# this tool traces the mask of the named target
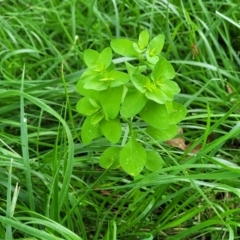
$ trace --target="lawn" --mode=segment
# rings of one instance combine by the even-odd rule
[[[240,7],[235,0],[222,1],[142,0],[71,0],[67,1],[59,0],[32,1],[0,0],[0,7],[0,164],[0,239],[51,240],[59,239],[68,240],[189,240],[225,240],[240,239],[240,82]],[[132,176],[122,169],[102,168],[99,164],[100,157],[107,148],[126,143],[129,135],[124,135],[118,143],[114,144],[103,137],[94,138],[88,145],[82,141],[81,131],[85,117],[77,111],[76,106],[81,97],[76,86],[87,67],[84,61],[84,51],[89,48],[100,52],[109,45],[111,40],[118,38],[137,39],[142,30],[147,30],[151,38],[163,33],[165,40],[161,55],[171,63],[176,73],[174,80],[182,91],[175,96],[175,101],[184,105],[187,110],[187,116],[178,124],[179,132],[172,141],[156,141],[144,132],[145,125],[138,116],[134,119],[132,129],[138,132],[137,140],[147,148],[152,149],[163,159],[163,167],[153,171],[144,168],[138,176]],[[113,57],[117,69],[123,70],[125,59],[114,53]]]

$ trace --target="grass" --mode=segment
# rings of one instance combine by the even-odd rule
[[[1,37],[0,50],[0,231],[0,239],[50,239],[101,239],[105,240],[122,239],[167,239],[171,240],[184,239],[213,240],[240,239],[240,208],[239,204],[240,188],[239,148],[240,144],[240,104],[239,69],[240,61],[239,6],[233,0],[225,1],[162,1],[158,0],[148,1],[127,0],[113,1],[76,0],[66,1],[50,0],[42,1],[36,0],[29,3],[19,1],[0,1],[0,33]],[[110,144],[101,138],[86,146],[81,143],[80,135],[82,118],[75,110],[75,105],[80,97],[75,90],[75,86],[85,67],[82,58],[83,49],[91,48],[101,51],[111,39],[119,36],[135,39],[143,28],[149,30],[152,36],[162,33],[167,37],[163,53],[172,63],[177,73],[176,80],[182,90],[177,97],[178,101],[184,103],[188,110],[188,115],[180,125],[184,132],[178,136],[190,147],[182,150],[166,143],[150,142],[163,158],[166,164],[163,169],[152,173],[145,171],[139,179],[133,179],[120,170],[102,170],[98,164],[100,154]],[[142,128],[136,121],[135,128]]]

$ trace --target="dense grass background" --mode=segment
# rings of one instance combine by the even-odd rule
[[[0,190],[0,239],[92,239],[96,240],[131,239],[167,239],[171,240],[186,239],[212,240],[225,239],[240,239],[240,208],[239,204],[240,190],[240,119],[240,35],[239,30],[240,8],[236,1],[232,0],[225,1],[131,0],[108,1],[104,0],[76,0],[62,1],[58,0],[32,1],[18,0],[2,0],[0,4]],[[188,110],[188,115],[180,126],[184,131],[179,137],[190,147],[176,148],[166,143],[151,142],[163,157],[166,164],[162,170],[154,173],[144,172],[141,178],[135,180],[119,170],[105,171],[98,166],[99,155],[110,144],[103,139],[99,139],[87,146],[82,145],[79,135],[81,130],[82,117],[75,110],[76,103],[80,97],[75,90],[75,86],[85,67],[82,58],[83,49],[91,48],[101,51],[114,37],[125,37],[136,39],[142,29],[147,29],[153,37],[161,32],[167,37],[163,53],[172,63],[177,73],[176,81],[183,91],[177,97],[177,101],[184,103]],[[136,123],[136,128],[142,127]]]

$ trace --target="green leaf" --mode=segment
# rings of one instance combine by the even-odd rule
[[[145,164],[146,160],[146,152],[144,148],[141,144],[137,142],[135,138],[131,138],[123,148],[120,153],[120,164],[124,171],[133,176],[136,176],[140,174]]]
[[[173,101],[166,101],[165,105],[169,114],[171,114],[169,113],[173,111]]]
[[[99,99],[101,103],[102,107],[102,108],[109,118],[112,119],[116,118],[118,116],[123,93],[123,86],[119,86],[119,87],[110,88],[110,87],[107,89],[99,92]]]
[[[140,112],[145,105],[147,101],[147,99],[144,94],[140,92],[136,89],[134,88],[130,88],[132,89],[129,89],[125,97],[121,107],[121,111],[120,112],[122,117],[127,118],[133,117],[134,116]]]
[[[95,106],[93,106],[89,100],[89,97],[84,97],[80,99],[77,104],[76,108],[79,113],[83,115],[89,116],[97,112],[100,108],[98,108]]]
[[[179,89],[178,84],[172,81],[168,80],[169,81],[166,81],[160,85],[159,86],[160,90],[163,94],[165,97],[166,101],[173,101],[174,97],[174,95],[179,93],[180,91],[180,87]]]
[[[185,106],[181,104],[174,102],[172,104],[172,109],[169,113],[169,124],[173,124],[177,123],[181,121],[185,118],[187,114],[187,110]]]
[[[90,116],[85,119],[81,129],[81,138],[84,144],[89,144],[94,139],[101,136],[102,134],[100,133],[98,124],[96,125],[91,124],[91,116]]]
[[[164,57],[160,57],[159,61],[157,62],[151,75],[152,78],[156,83],[158,85],[162,83],[167,80],[172,79],[175,77],[175,71],[173,67],[170,62],[167,61]]]
[[[110,73],[113,69],[114,71],[115,65],[112,61],[111,64],[105,69],[107,73]]]
[[[169,123],[169,119],[167,109],[165,105],[161,105],[152,101],[148,101],[145,106],[139,114],[142,119],[150,125],[155,128],[159,129],[163,129],[168,127]]]
[[[95,65],[96,64],[100,54],[96,51],[91,49],[86,49],[84,52],[84,60],[87,66],[87,67],[91,67]]]
[[[162,169],[162,168],[164,164],[164,162],[160,155],[155,151],[147,151],[146,154],[147,152],[147,157],[146,161],[145,166],[148,170],[153,172],[158,170]]]
[[[98,66],[102,66],[102,70],[106,69],[111,63],[112,61],[112,51],[110,47],[108,47],[104,49],[100,54],[98,58],[96,63]]]
[[[110,147],[105,150],[104,151],[100,157],[99,163],[101,167],[107,169],[111,167],[111,169],[115,169],[120,167],[119,159],[120,155],[121,148],[119,147]]]
[[[150,84],[148,88],[148,91],[145,92],[146,97],[151,100],[155,102],[160,104],[164,104],[166,102],[166,98],[164,93],[157,87],[153,84]]]
[[[80,81],[83,81],[85,84],[89,79],[96,78],[98,76],[99,76],[101,75],[97,72],[95,72],[89,69],[85,70],[87,71],[84,71],[80,78]]]
[[[149,40],[149,34],[147,30],[143,30],[140,34],[139,36],[138,43],[140,49],[142,50],[146,48],[148,44]]]
[[[176,82],[172,81],[168,80],[170,81],[165,81],[161,86],[160,84],[160,89],[166,94],[167,92],[171,92],[172,95],[175,95],[179,93],[180,91],[181,90]]]
[[[132,81],[134,85],[139,91],[143,93],[146,92],[147,88],[150,83],[150,79],[147,77],[141,74],[134,74],[132,77]]]
[[[164,45],[165,37],[165,36],[161,34],[157,36],[152,39],[149,44],[147,48],[149,51],[149,55],[150,57],[155,56],[160,54]]]
[[[103,112],[104,111],[99,111],[97,112],[93,115],[92,116],[91,120],[91,124],[95,125],[99,123],[104,117],[105,116]]]
[[[89,77],[87,79],[85,82],[84,88],[89,89],[91,89],[101,91],[107,89],[109,86],[114,87],[120,86],[126,84],[129,80],[130,78],[128,74],[120,71],[114,70],[110,71],[112,72],[106,72]]]
[[[129,80],[130,78],[128,74],[120,71],[114,70],[109,73],[109,78],[113,80],[110,83],[111,87],[114,87],[126,84]]]
[[[133,41],[131,41],[127,39],[113,39],[110,44],[114,52],[118,53],[120,55],[127,57],[134,57],[138,58],[139,54],[134,48],[133,45]]]
[[[85,83],[81,80],[79,80],[76,87],[78,93],[79,93],[83,96],[96,96],[98,95],[98,91],[90,89],[87,89],[84,87]]]
[[[167,141],[172,139],[178,134],[178,130],[179,130],[178,126],[174,124],[175,125],[170,125],[165,129],[157,129],[153,127],[149,126],[147,127],[146,132],[148,134],[154,139],[158,141]]]
[[[116,143],[120,140],[122,132],[121,128],[120,119],[118,118],[114,118],[116,119],[110,120],[103,119],[100,123],[100,127],[103,134],[110,142],[115,143]]]
[[[106,77],[105,74],[100,74],[96,75],[91,78],[87,79],[87,81],[85,81],[84,88],[89,89],[95,90],[97,91],[101,91],[107,89],[109,87],[109,83],[106,79],[105,81]]]
[[[134,74],[139,74],[146,70],[147,68],[147,66],[146,65],[142,65],[137,67],[135,67],[129,63],[127,62],[125,62],[126,67],[129,75],[130,75],[130,77]]]
[[[146,52],[146,58],[149,63],[155,65],[159,60],[159,56],[150,56],[150,53],[148,49]]]
[[[141,50],[138,44],[134,42],[133,45],[133,49],[134,47],[135,51],[141,54],[144,50]]]
[[[97,100],[96,102],[93,98],[89,97],[89,101],[94,108],[100,109],[100,107],[98,103],[97,104]]]

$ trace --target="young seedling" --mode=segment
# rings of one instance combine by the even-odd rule
[[[162,168],[164,162],[156,151],[149,149],[138,141],[138,130],[133,127],[136,117],[146,124],[145,133],[149,136],[158,141],[164,141],[172,139],[178,133],[178,127],[176,124],[186,117],[186,108],[181,104],[175,102],[173,97],[181,91],[176,82],[172,80],[175,76],[174,69],[169,61],[160,55],[165,41],[164,35],[160,34],[149,41],[149,33],[145,30],[139,34],[138,41],[132,41],[128,39],[115,39],[111,41],[110,46],[104,49],[100,53],[91,49],[84,50],[84,60],[87,66],[87,70],[82,75],[77,85],[77,90],[82,96],[77,105],[77,111],[86,117],[82,126],[81,133],[81,138],[84,144],[89,144],[95,139],[102,136],[115,145],[106,149],[102,154],[100,158],[100,166],[104,168],[117,168],[121,167],[124,171],[133,176],[139,175],[145,166],[149,171],[154,171]],[[118,71],[112,59],[113,51],[129,60],[125,61],[125,67],[122,71]],[[125,143],[119,140],[125,140],[126,130],[128,134],[128,141]]]

